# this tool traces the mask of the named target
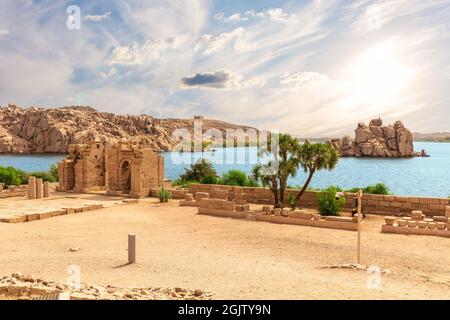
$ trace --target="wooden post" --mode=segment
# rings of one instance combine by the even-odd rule
[[[135,263],[136,259],[136,235],[132,234],[129,234],[128,237],[128,263],[130,264]]]
[[[362,197],[363,193],[360,189],[357,194],[358,198],[357,215],[357,263],[360,264],[361,262],[361,233],[362,213]]]

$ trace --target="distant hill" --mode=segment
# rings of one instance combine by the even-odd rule
[[[69,144],[79,144],[94,140],[114,143],[123,139],[138,142],[157,151],[170,151],[179,143],[172,138],[172,134],[175,129],[186,128],[192,136],[194,119],[160,119],[147,115],[121,115],[110,113],[100,112],[90,107],[75,106],[59,108],[23,108],[13,105],[9,105],[5,107],[0,107],[0,153],[65,153]],[[233,124],[217,120],[205,119],[199,115],[194,118],[203,120],[203,131],[210,129],[217,129],[224,134],[227,129],[254,129],[258,133],[257,129],[248,126]]]
[[[440,133],[413,133],[413,136],[415,141],[432,142],[450,142],[450,132],[442,132]]]

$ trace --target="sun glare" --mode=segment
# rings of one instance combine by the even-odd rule
[[[404,88],[406,88],[413,74],[413,70],[403,64],[396,55],[393,49],[387,45],[381,45],[368,50],[358,57],[352,66],[351,76],[353,84],[353,94],[357,96],[360,100],[373,102],[386,103],[391,99],[397,98]]]

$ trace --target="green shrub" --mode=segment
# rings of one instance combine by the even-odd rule
[[[217,177],[213,175],[208,175],[204,177],[201,181],[202,184],[218,184],[218,180],[219,181]]]
[[[339,216],[342,208],[345,203],[345,197],[340,197],[336,200],[336,193],[340,191],[335,187],[331,186],[321,192],[317,196],[317,200],[319,211],[321,215],[330,216]]]
[[[178,178],[184,181],[201,181],[207,176],[213,176],[217,177],[217,174],[212,163],[209,161],[205,159],[202,158],[198,160],[195,164],[191,165],[189,169],[185,169],[185,172]]]
[[[55,181],[58,181],[59,180],[58,173],[58,166],[55,162],[55,164],[52,164],[50,168],[49,173],[54,177]]]
[[[27,175],[29,176],[33,176],[37,178],[41,178],[44,182],[48,181],[49,182],[57,182],[57,178],[56,178],[49,172],[44,171],[40,171],[38,172],[32,172]]]
[[[20,185],[21,181],[20,176],[20,172],[18,172],[15,168],[11,167],[0,167],[0,183],[2,183],[7,187],[11,185],[16,185],[16,186]]]
[[[290,208],[292,208],[292,210],[295,210],[296,206],[296,199],[295,195],[291,194],[290,193],[287,199],[287,202]]]
[[[390,190],[388,186],[383,183],[378,183],[374,185],[370,185],[364,188],[354,188],[347,190],[345,192],[356,193],[361,189],[363,190],[363,193],[370,194],[388,195],[390,194]]]
[[[165,189],[166,188],[162,188],[158,191],[157,196],[161,203],[162,202],[168,202],[172,197],[172,196],[169,190]]]
[[[223,174],[220,180],[220,183],[224,185],[239,186],[245,186],[248,182],[248,177],[246,173],[242,171],[238,170],[231,170],[226,173]]]

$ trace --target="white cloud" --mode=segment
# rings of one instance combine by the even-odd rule
[[[174,37],[159,41],[147,41],[142,45],[138,43],[134,43],[129,46],[120,46],[115,48],[106,62],[107,65],[126,65],[130,66],[148,64],[162,59],[164,55],[168,54],[172,51],[176,50],[185,42],[186,38],[181,36],[179,37]]]
[[[245,12],[245,15],[252,17],[265,18],[267,18],[273,21],[287,21],[294,18],[295,16],[296,15],[291,15],[287,13],[281,8],[270,8],[270,9],[263,11],[257,12],[254,10],[249,10]]]
[[[9,30],[5,29],[0,29],[0,36],[10,35],[9,34]]]
[[[90,21],[99,22],[104,20],[110,16],[111,16],[112,12],[110,10],[102,15],[87,15],[83,18],[86,20]]]
[[[99,76],[103,78],[108,78],[112,77],[117,74],[117,69],[114,67],[112,68],[107,72],[99,72]]]
[[[314,87],[324,85],[328,83],[329,79],[327,76],[317,72],[299,72],[292,74],[286,74],[281,77],[280,84],[290,89],[296,90],[301,88],[310,87]]]
[[[196,50],[201,50],[204,56],[210,55],[225,48],[228,44],[233,43],[241,36],[247,31],[243,27],[239,27],[230,32],[222,33],[216,36],[209,34],[203,35],[200,40],[196,47]],[[240,44],[240,47],[243,47],[243,44]]]
[[[430,9],[437,9],[440,7],[448,5],[448,0],[435,0],[431,1],[415,0],[397,0],[393,1],[378,1],[374,3],[364,2],[360,3],[357,7],[353,5],[348,8],[357,12],[362,11],[361,15],[354,21],[353,26],[356,31],[363,33],[368,31],[379,30],[387,24],[395,19],[396,19],[408,16],[413,16]]]

